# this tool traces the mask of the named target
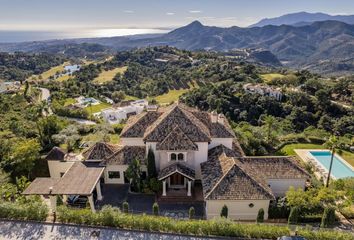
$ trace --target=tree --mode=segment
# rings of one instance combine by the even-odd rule
[[[260,208],[257,215],[257,220],[256,218],[257,223],[261,223],[264,222],[264,209],[262,208]]]
[[[27,178],[30,178],[32,170],[35,165],[35,163],[40,157],[39,153],[40,149],[40,145],[36,139],[19,139],[14,141],[12,146],[10,152],[8,152],[4,159],[4,168],[6,171],[11,172],[12,176],[18,176],[22,174],[27,175]]]
[[[155,162],[155,156],[153,151],[151,147],[150,147],[148,151],[147,162],[148,178],[149,179],[156,178],[157,176],[157,174]]]
[[[330,165],[326,182],[326,187],[330,186],[329,185],[329,184],[332,168],[334,156],[336,149],[338,146],[338,141],[336,137],[335,136],[331,136],[325,144],[331,151],[331,158]]]
[[[290,214],[288,220],[288,224],[296,224],[298,223],[299,215],[299,209],[296,207],[292,207],[290,211]]]
[[[266,115],[268,116],[265,116],[263,121],[265,124],[267,131],[267,140],[268,144],[272,144],[273,140],[272,135],[273,129],[274,131],[274,126],[276,122],[276,118],[270,115]]]
[[[129,166],[126,171],[126,177],[131,180],[130,181],[132,191],[139,192],[141,192],[141,168],[140,161],[136,159],[132,161],[132,162]]]
[[[155,202],[153,205],[153,214],[156,216],[160,215],[159,214],[159,205]]]
[[[228,207],[225,205],[224,205],[221,210],[220,216],[226,218],[228,217]]]
[[[111,96],[112,100],[116,103],[118,103],[125,99],[125,95],[124,91],[114,91]]]
[[[189,219],[193,219],[195,215],[195,211],[194,207],[190,207],[189,212]]]
[[[300,188],[296,190],[295,189],[292,185],[286,193],[286,195],[287,205],[293,208],[302,209],[309,206],[310,202],[309,192],[305,192],[304,190]]]
[[[334,225],[336,219],[335,214],[335,209],[332,207],[326,207],[324,210],[323,215],[321,221],[321,227],[324,228],[330,227]]]

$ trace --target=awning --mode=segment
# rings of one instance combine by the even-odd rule
[[[195,180],[195,171],[184,164],[180,163],[175,163],[173,164],[168,166],[160,171],[158,178],[159,180],[163,180],[175,173],[178,173],[191,180]]]
[[[98,164],[93,164],[81,162],[75,162],[69,170],[65,173],[63,177],[58,179],[52,178],[36,178],[30,185],[22,194],[29,195],[44,195],[48,194],[57,195],[91,195],[103,172],[105,168],[97,165]],[[51,191],[49,190],[51,186]]]

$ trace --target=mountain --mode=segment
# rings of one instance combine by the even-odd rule
[[[124,50],[147,46],[160,46],[167,45],[188,50],[207,50],[225,52],[242,49],[262,49],[270,52],[268,54],[261,54],[271,60],[270,54],[274,54],[285,66],[297,68],[306,68],[317,72],[334,73],[354,73],[354,25],[336,21],[330,21],[314,22],[309,25],[293,26],[286,25],[276,26],[269,25],[262,27],[245,28],[235,27],[224,28],[205,26],[196,21],[188,25],[174,30],[166,34],[145,38],[120,37],[106,38],[76,39],[72,40],[59,40],[40,42],[8,44],[0,44],[0,51],[42,51],[54,45],[80,44],[85,43],[105,45],[113,50]]]
[[[282,25],[290,25],[299,26],[308,25],[314,22],[321,21],[326,21],[330,20],[343,22],[349,24],[354,24],[354,15],[331,15],[323,13],[313,13],[303,12],[299,12],[297,13],[293,13],[284,15],[279,17],[271,18],[267,18],[263,19],[255,24],[248,26],[251,27],[261,27],[269,25],[279,26]]]

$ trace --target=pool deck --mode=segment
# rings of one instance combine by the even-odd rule
[[[324,182],[328,175],[328,171],[327,168],[322,165],[310,152],[312,151],[321,152],[326,152],[331,151],[328,149],[294,149],[294,150],[297,155],[301,159],[306,163],[310,163],[314,168],[314,172],[315,176],[319,179],[322,177]],[[334,155],[339,159],[349,168],[354,172],[354,168],[346,161],[340,156],[337,154]],[[331,178],[335,180],[336,180],[336,177],[332,174],[331,173]]]

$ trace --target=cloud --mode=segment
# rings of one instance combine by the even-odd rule
[[[202,13],[202,11],[200,10],[190,10],[189,13],[195,14]]]
[[[165,14],[171,16],[174,15],[176,14],[173,12],[168,12]]]
[[[128,13],[129,14],[134,13],[134,11],[130,10],[124,10],[124,13]]]

